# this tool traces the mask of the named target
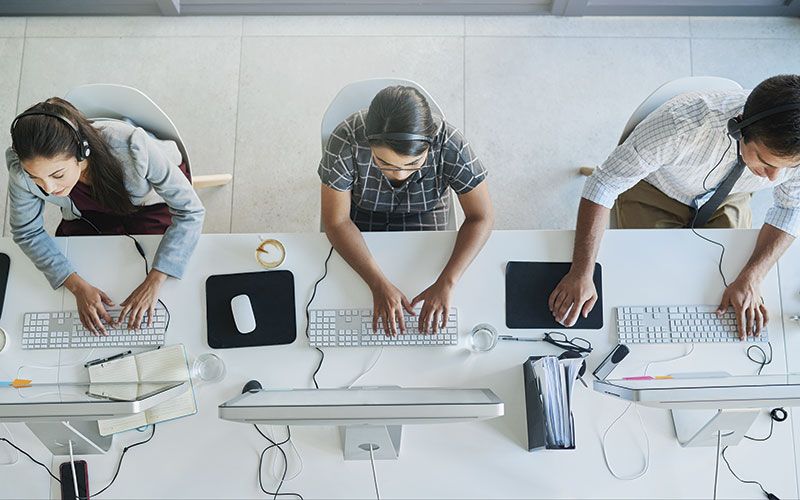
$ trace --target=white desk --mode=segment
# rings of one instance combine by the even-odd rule
[[[553,346],[523,343],[502,343],[489,353],[473,354],[466,350],[465,336],[476,323],[488,322],[504,332],[504,267],[507,260],[570,260],[573,235],[571,231],[496,231],[460,283],[452,301],[459,310],[461,345],[456,348],[390,348],[363,383],[410,386],[489,387],[505,402],[505,417],[478,423],[405,426],[399,460],[377,462],[381,493],[385,498],[572,497],[706,497],[713,492],[714,448],[682,449],[676,442],[667,410],[641,409],[652,447],[650,471],[642,479],[626,482],[615,480],[605,469],[599,443],[602,432],[625,405],[579,386],[574,407],[577,450],[527,453],[521,364],[529,355],[558,352]],[[214,351],[227,362],[228,374],[223,382],[197,388],[198,415],[159,425],[153,442],[129,451],[115,485],[100,498],[263,498],[256,481],[257,457],[266,444],[251,426],[218,420],[217,405],[237,395],[245,381],[258,378],[265,387],[309,387],[318,356],[304,338],[304,308],[329,247],[322,234],[277,234],[289,253],[283,268],[295,273],[298,339],[293,345]],[[612,307],[622,304],[717,303],[723,288],[716,267],[718,248],[684,231],[609,231],[602,247],[605,329],[572,332],[590,339],[595,349],[588,363],[591,371],[614,345]],[[194,355],[209,351],[205,337],[205,279],[212,274],[260,270],[253,257],[258,235],[204,235],[182,281],[165,283],[162,295],[172,314],[168,343],[182,342]],[[375,498],[369,462],[344,462],[336,427],[292,427],[292,435],[306,465],[300,476],[284,485],[283,492],[297,491],[307,498]],[[434,280],[451,252],[455,233],[367,234],[367,243],[385,273],[410,299]],[[84,277],[119,302],[143,279],[141,261],[127,238],[71,238],[67,252]],[[791,426],[779,425],[768,443],[744,443],[727,453],[737,471],[758,479],[780,497],[798,497],[794,448]],[[698,345],[689,359],[653,366],[650,373],[726,370],[734,374],[753,374],[757,367],[744,356],[744,345]],[[369,290],[336,254],[312,307],[371,307]],[[323,387],[348,385],[370,362],[376,349],[328,349],[318,380]],[[47,496],[47,475],[23,457],[17,466],[0,469],[1,496],[33,498]],[[641,438],[633,413],[611,434],[611,456],[620,474],[629,474],[641,468]],[[7,301],[1,324],[8,331],[20,325],[23,311],[49,309],[59,298],[28,270],[29,288],[14,301]],[[756,231],[713,231],[714,237],[728,244],[724,266],[730,281],[746,261],[756,240]],[[89,458],[90,491],[96,491],[110,481],[122,447],[147,436],[132,431],[118,436],[109,455]],[[672,358],[684,352],[685,346],[638,346],[613,375],[640,375],[646,361]],[[17,366],[51,353],[22,353],[15,343],[0,355],[0,375],[14,375]],[[783,373],[787,369],[782,327],[777,320],[769,325],[776,359],[763,373]],[[742,486],[721,465],[720,497],[753,498],[758,487]],[[774,318],[780,309],[778,274],[773,269],[761,290]],[[28,450],[37,450],[34,440],[20,423],[13,425],[19,443]],[[752,435],[765,434],[769,424],[765,416],[755,423]],[[159,238],[140,238],[151,257]],[[12,255],[12,268],[31,265],[17,252]],[[82,377],[80,370],[62,370],[62,377]],[[271,490],[276,484],[265,467],[265,486]],[[72,296],[65,294],[64,308],[75,308]],[[298,462],[290,455],[290,476]],[[34,457],[47,458],[40,445]],[[7,250],[14,245],[5,239],[0,247]],[[520,334],[542,333],[514,330]]]
[[[791,316],[800,315],[800,246],[796,244],[790,247],[778,263],[782,301],[782,311],[779,319],[783,324],[786,340],[786,361],[789,373],[800,373],[800,321],[792,321]],[[795,440],[800,434],[800,418],[792,418]],[[795,444],[796,464],[800,464],[800,450]],[[800,465],[798,465],[798,481],[800,484]]]

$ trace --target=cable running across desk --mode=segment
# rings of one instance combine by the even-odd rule
[[[328,273],[328,264],[334,250],[333,246],[331,246],[328,254],[324,262],[324,274],[315,282],[311,296],[306,307],[306,335],[307,339],[310,339],[310,335],[309,331],[310,327],[310,314],[309,309],[316,295],[318,286],[326,277]],[[319,387],[316,376],[320,370],[324,360],[324,352],[318,347],[314,347],[320,354],[320,359],[317,366],[312,375],[312,380],[316,389],[320,388]]]
[[[303,500],[303,497],[298,493],[280,493],[280,490],[286,478],[288,467],[288,460],[282,446],[291,440],[291,432],[289,426],[286,426],[287,432],[287,436],[285,440],[279,442],[270,438],[260,430],[255,423],[254,426],[258,433],[267,440],[270,444],[261,452],[258,465],[258,479],[261,490],[268,495],[273,495],[273,499],[277,499],[278,496],[293,496]],[[275,492],[270,492],[264,488],[262,480],[262,471],[263,459],[266,452],[273,448],[277,448],[280,452],[284,461],[284,470],[278,486]]]

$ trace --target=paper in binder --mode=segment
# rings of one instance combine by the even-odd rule
[[[559,360],[556,356],[530,357],[523,366],[525,388],[529,451],[541,449],[571,449],[575,447],[574,423],[571,407],[574,387],[583,359],[567,359]]]

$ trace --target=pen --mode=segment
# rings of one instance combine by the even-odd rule
[[[515,337],[507,335],[499,335],[498,338],[499,340],[516,341],[531,342],[535,342],[544,341],[544,339],[539,339],[519,337]]]
[[[129,349],[128,351],[106,358],[93,360],[88,362],[84,364],[84,367],[87,368],[91,366],[108,362],[118,359],[122,358],[133,353]]]

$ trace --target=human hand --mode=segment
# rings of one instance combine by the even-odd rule
[[[75,297],[77,305],[79,317],[84,327],[93,332],[95,336],[107,335],[106,330],[101,320],[104,320],[109,325],[113,326],[114,322],[103,305],[114,306],[113,302],[103,291],[96,288],[81,278],[77,273],[73,273],[65,280],[64,284]]]
[[[136,331],[141,323],[145,312],[147,313],[147,327],[151,326],[158,297],[161,286],[166,279],[167,275],[157,270],[151,270],[145,279],[121,304],[123,308],[120,313],[117,323],[121,325],[127,315],[128,316],[127,329]]]
[[[591,273],[587,274],[582,274],[575,272],[571,269],[559,283],[549,297],[548,306],[556,321],[567,327],[574,326],[580,314],[585,318],[593,308],[598,298]]]
[[[378,320],[381,320],[384,333],[387,336],[396,336],[398,331],[398,325],[400,333],[405,333],[405,326],[403,318],[403,309],[407,310],[410,314],[415,314],[407,299],[401,291],[391,283],[385,280],[372,290],[373,296],[373,320],[372,325],[373,331],[377,333],[378,329]]]
[[[740,275],[724,292],[719,307],[716,312],[718,316],[723,314],[729,306],[733,306],[737,320],[737,328],[740,340],[745,340],[746,336],[751,335],[759,336],[763,328],[768,322],[768,313],[760,294],[760,281],[747,275]]]
[[[453,288],[452,284],[439,280],[437,281],[414,298],[411,303],[412,308],[419,302],[424,302],[420,315],[419,322],[419,332],[425,334],[429,332],[432,334],[438,333],[438,329],[446,327]]]

